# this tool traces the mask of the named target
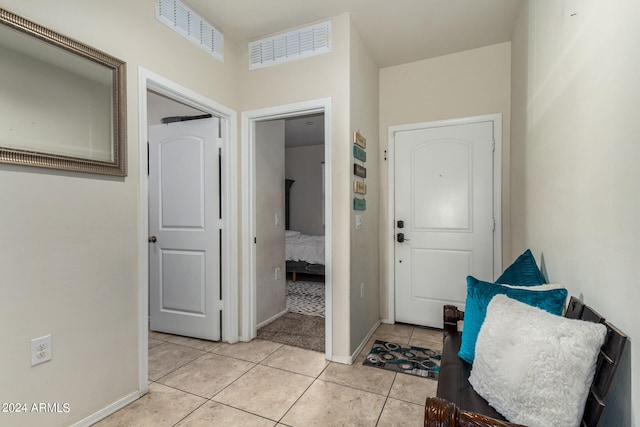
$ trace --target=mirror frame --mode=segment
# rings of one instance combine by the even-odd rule
[[[89,60],[111,70],[113,87],[111,111],[112,137],[112,161],[101,161],[88,158],[67,156],[31,150],[5,147],[0,140],[0,162],[12,164],[118,176],[127,176],[127,168],[126,149],[127,145],[126,106],[126,63],[101,51],[49,29],[27,19],[0,8],[0,24],[7,26],[30,36],[41,40],[53,46]]]

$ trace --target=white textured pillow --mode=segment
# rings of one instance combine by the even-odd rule
[[[475,391],[509,421],[533,427],[542,426],[579,426],[590,387],[594,376],[599,350],[605,339],[606,329],[605,325],[556,316],[539,309],[498,294],[491,301],[487,309],[487,315],[479,333],[476,345],[476,355],[469,380]]]

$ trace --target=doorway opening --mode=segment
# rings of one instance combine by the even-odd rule
[[[306,115],[256,122],[256,155],[256,305],[257,337],[324,353],[325,281],[325,243],[323,174],[324,162],[324,113]]]
[[[290,289],[295,290],[293,280],[294,272],[296,282],[304,278],[317,288],[323,286],[320,278],[324,278],[324,351],[328,360],[332,355],[331,336],[332,315],[331,296],[331,199],[320,194],[331,195],[330,99],[322,99],[246,112],[242,114],[243,204],[243,237],[243,284],[242,319],[242,341],[249,341],[257,336],[258,326],[266,325],[287,313],[286,300],[286,283],[288,279]],[[301,276],[299,268],[303,268],[301,264],[296,266],[285,262],[285,234],[303,240],[307,235],[313,240],[324,240],[324,271],[317,270],[306,273],[325,273]],[[287,121],[302,128],[316,126],[324,132],[324,145],[314,144],[307,148],[290,146],[288,170],[285,166],[284,134]],[[260,281],[265,278],[275,286],[279,294],[268,311],[258,305],[264,303]],[[282,155],[275,154],[276,160],[264,159],[275,153],[268,144],[260,139],[267,134],[282,135]],[[260,246],[273,230],[281,256],[277,254],[275,260],[268,260],[269,256],[274,255],[273,251],[265,252]],[[286,211],[285,194],[288,186],[291,204],[300,198],[305,206],[296,211],[294,205],[289,206],[289,215]],[[292,175],[306,161],[300,160],[305,156],[310,158],[306,167],[315,169],[297,178]],[[305,180],[310,177],[317,184],[320,196],[305,189]],[[273,180],[272,188],[277,190],[277,197],[262,189],[267,179]],[[268,178],[271,171],[267,166],[280,160],[281,166],[275,169],[278,173]],[[307,262],[307,266],[314,265],[319,268],[322,262]],[[313,202],[304,202],[305,197],[313,198]],[[299,191],[297,195],[293,190],[297,183]],[[314,213],[309,213],[305,208],[311,208]]]
[[[139,183],[138,271],[139,317],[138,329],[139,365],[139,388],[142,395],[148,390],[148,343],[149,309],[149,188],[147,157],[148,128],[150,123],[148,101],[148,96],[161,96],[203,113],[210,114],[219,120],[220,158],[219,166],[220,192],[220,215],[224,220],[220,232],[220,246],[226,251],[220,266],[220,289],[222,310],[220,318],[222,341],[232,343],[238,341],[238,259],[237,255],[238,249],[237,190],[237,157],[235,145],[236,112],[191,90],[139,66],[138,75],[139,129],[138,175]]]

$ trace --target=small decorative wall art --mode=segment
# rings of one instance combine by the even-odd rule
[[[354,179],[353,186],[354,196],[359,195],[362,197],[367,193],[367,186],[365,182],[366,174],[366,168],[363,163],[366,163],[366,138],[361,135],[359,131],[355,131],[353,134],[353,141],[354,175],[357,177]],[[353,197],[353,209],[357,211],[362,211],[366,210],[366,202],[365,198]]]
[[[366,200],[364,199],[353,198],[353,209],[356,210],[362,211],[366,210]]]
[[[366,148],[366,138],[363,136],[357,131],[353,134],[353,143],[363,148]]]
[[[354,192],[358,194],[366,194],[367,192],[367,186],[364,182],[360,181],[354,181]]]
[[[366,151],[354,144],[353,149],[353,156],[354,158],[363,162],[366,162]]]

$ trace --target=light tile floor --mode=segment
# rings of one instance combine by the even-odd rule
[[[249,343],[225,344],[151,332],[149,334],[149,393],[98,423],[99,427],[118,426],[364,426],[417,426],[422,424],[424,399],[436,394],[437,381],[384,370],[361,365],[375,339],[379,339],[434,349],[442,349],[442,332],[408,325],[391,325],[381,324],[352,366],[325,361],[324,354],[257,339]]]

